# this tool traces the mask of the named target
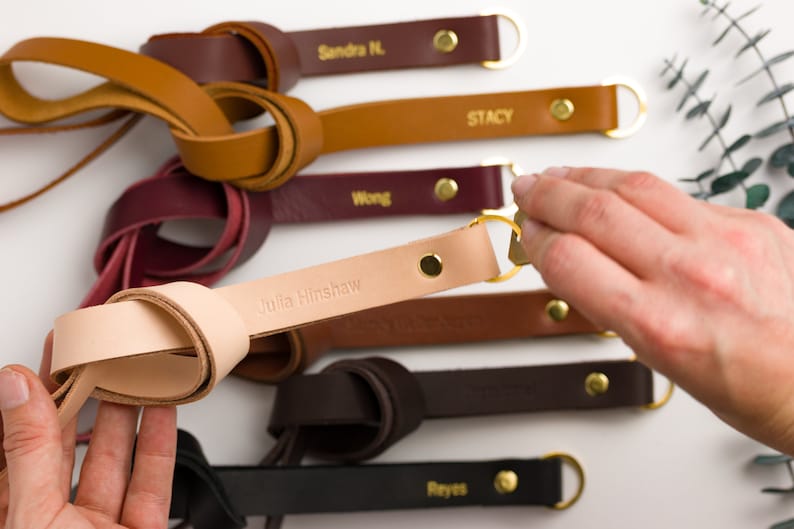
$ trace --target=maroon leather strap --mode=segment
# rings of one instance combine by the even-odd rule
[[[653,401],[653,375],[649,369],[638,362],[623,360],[507,368],[422,372],[412,373],[393,360],[375,357],[355,360],[347,359],[331,364],[321,374],[291,377],[279,385],[270,419],[269,432],[280,440],[275,450],[307,452],[321,458],[353,462],[375,457],[397,441],[417,428],[424,419],[458,417],[557,410],[587,410],[650,405]],[[609,382],[599,394],[588,391],[587,380],[595,374]]]
[[[259,22],[231,22],[215,25],[199,33],[183,33],[156,35],[140,48],[140,52],[170,64],[200,83],[219,81],[242,81],[255,82],[272,90],[284,92],[290,89],[300,77],[366,71],[453,65],[499,60],[500,56],[497,15],[415,21],[387,24],[314,30],[285,33],[270,25]],[[443,51],[434,46],[434,38],[439,31],[453,32],[458,43],[449,51]]]
[[[116,201],[108,213],[101,241],[95,256],[95,268],[100,276],[80,306],[100,304],[118,290],[138,286],[149,286],[175,280],[190,280],[210,286],[237,264],[245,261],[262,246],[273,223],[311,222],[384,216],[463,213],[503,206],[501,166],[482,166],[428,170],[298,176],[283,186],[268,192],[250,193],[228,185],[200,180],[190,175],[175,159],[166,163],[156,175],[133,185]],[[224,228],[213,248],[200,248],[184,245],[158,236],[158,229],[165,221],[211,219],[224,222]],[[453,196],[441,195],[448,200],[440,199],[436,190],[440,180],[457,190]]]

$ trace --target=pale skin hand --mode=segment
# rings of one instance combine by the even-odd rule
[[[723,207],[697,201],[649,173],[586,168],[551,168],[538,175],[526,175],[513,183],[517,206],[531,218],[523,225],[522,245],[550,288],[599,325],[617,332],[642,362],[670,378],[733,427],[778,450],[794,455],[794,232],[774,217],[753,211]]]
[[[0,527],[7,529],[163,529],[167,527],[176,448],[176,408],[146,408],[143,412],[135,450],[135,464],[131,471],[131,460],[139,413],[137,408],[102,402],[99,407],[92,437],[80,474],[80,483],[74,503],[69,502],[76,432],[76,419],[61,432],[52,398],[41,379],[25,367],[13,366],[0,372],[0,398],[9,396],[9,376],[24,383],[28,391],[27,401],[12,408],[2,410],[4,437],[0,463],[7,462],[9,476],[0,480]],[[44,365],[49,365],[46,346]]]

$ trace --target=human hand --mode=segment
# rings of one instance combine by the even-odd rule
[[[143,411],[135,451],[135,466],[130,468],[139,412],[137,408],[104,402],[100,403],[91,441],[81,469],[80,481],[74,503],[69,502],[74,457],[76,419],[61,432],[55,406],[46,387],[36,375],[24,367],[12,366],[0,370],[0,409],[3,421],[3,449],[8,475],[0,481],[0,527],[7,529],[66,529],[109,528],[154,529],[167,527],[176,448],[176,413],[174,408],[147,408]],[[49,355],[45,346],[45,363]]]
[[[512,184],[517,205],[530,219],[522,225],[522,247],[551,290],[564,298],[595,323],[618,333],[644,363],[673,380],[733,427],[780,451],[794,455],[794,232],[776,218],[762,213],[699,202],[649,173],[587,168],[551,168],[538,175],[523,176]]]

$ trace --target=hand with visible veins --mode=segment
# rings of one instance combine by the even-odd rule
[[[147,408],[143,411],[136,443],[139,408],[104,402],[100,403],[90,444],[81,469],[79,486],[73,504],[69,500],[75,452],[76,418],[61,431],[54,403],[42,380],[48,380],[52,336],[47,339],[40,378],[25,367],[13,366],[0,370],[0,411],[2,418],[3,449],[0,453],[0,468],[7,466],[8,475],[0,478],[0,527],[7,529],[167,529],[176,449],[176,408]],[[135,465],[130,465],[135,444]]]
[[[699,202],[650,173],[589,168],[550,168],[540,174],[523,176],[513,183],[516,204],[530,217],[522,226],[522,245],[551,290],[567,300],[595,323],[617,332],[642,362],[670,378],[733,427],[778,450],[794,455],[794,232],[776,218],[757,212]]]

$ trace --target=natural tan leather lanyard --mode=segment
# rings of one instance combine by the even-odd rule
[[[443,141],[494,138],[539,134],[564,134],[595,131],[618,137],[626,132],[618,128],[616,84],[531,91],[400,100],[353,105],[317,113],[300,100],[247,84],[222,82],[200,86],[179,71],[153,59],[107,46],[67,39],[39,38],[20,42],[0,57],[0,112],[11,120],[35,126],[96,109],[121,109],[154,116],[168,123],[182,160],[189,171],[208,180],[227,181],[250,190],[266,190],[279,186],[321,154],[368,147]],[[43,100],[27,92],[13,75],[12,64],[18,61],[35,61],[72,68],[104,77],[109,81],[75,96],[57,100]],[[276,125],[238,133],[232,129],[232,123],[256,110],[267,111]]]

